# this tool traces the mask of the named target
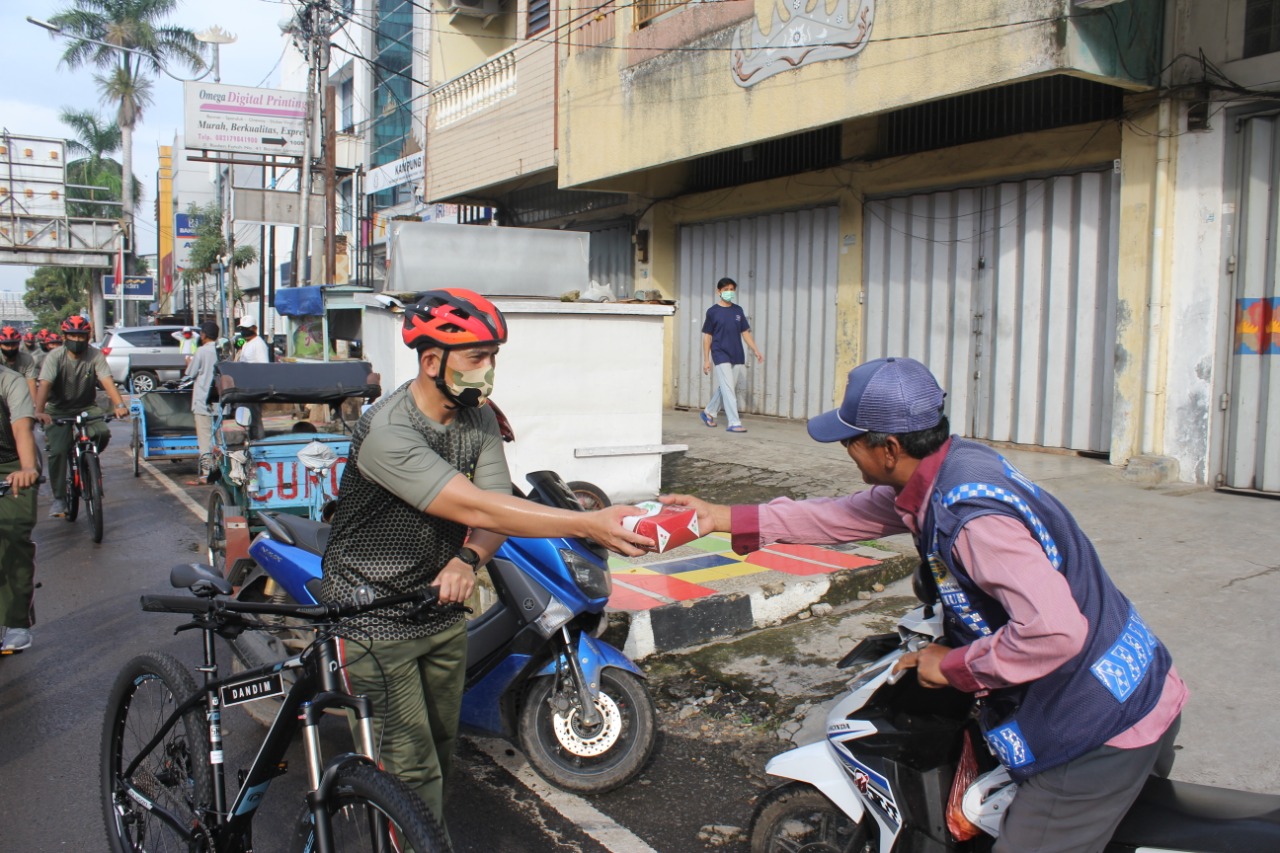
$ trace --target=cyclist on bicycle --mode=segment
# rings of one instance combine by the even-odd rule
[[[476,568],[488,561],[507,535],[584,537],[623,554],[637,555],[652,542],[623,528],[621,518],[641,512],[634,507],[616,506],[595,512],[570,512],[514,498],[497,418],[485,404],[491,391],[497,352],[508,336],[505,318],[489,300],[467,289],[427,291],[404,315],[403,342],[417,352],[418,376],[384,398],[361,417],[353,435],[323,564],[323,599],[349,601],[359,587],[381,597],[437,586],[441,603],[463,603],[474,589]],[[383,730],[380,758],[383,767],[403,780],[441,821],[450,762],[457,736],[466,665],[466,625],[459,610],[446,607],[419,622],[373,615],[353,619],[340,647],[347,689],[372,699],[376,729]]]
[[[35,412],[26,381],[16,372],[0,366],[0,479],[9,483],[11,491],[0,499],[0,590],[0,653],[20,651],[31,645],[30,629],[33,622],[34,572],[35,546],[30,536],[36,522],[38,465],[33,430]]]
[[[19,373],[28,380],[30,396],[34,399],[36,389],[37,367],[33,356],[22,348],[23,335],[13,326],[7,325],[0,328],[0,365]]]
[[[49,517],[65,517],[65,482],[67,459],[74,436],[72,425],[51,425],[53,417],[73,417],[83,412],[98,416],[105,413],[95,404],[98,388],[104,390],[113,405],[115,417],[124,418],[129,413],[115,384],[105,358],[100,351],[89,343],[92,327],[88,320],[80,316],[70,316],[60,324],[65,345],[49,352],[41,368],[35,403],[36,417],[45,425],[49,457],[49,478],[54,497]],[[109,444],[110,432],[104,421],[92,421],[86,426],[100,453]]]

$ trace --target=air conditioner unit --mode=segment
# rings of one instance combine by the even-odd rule
[[[447,0],[447,10],[450,14],[474,17],[492,18],[500,13],[500,0]]]

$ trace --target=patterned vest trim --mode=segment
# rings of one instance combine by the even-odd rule
[[[942,602],[947,639],[957,647],[992,634],[1009,621],[1008,612],[973,581],[953,554],[954,543],[966,523],[982,515],[999,514],[1018,519],[1040,543],[1051,565],[1064,575],[1076,604],[1087,620],[1089,632],[1079,653],[1056,670],[1031,683],[991,691],[982,701],[982,726],[991,749],[1018,781],[1086,754],[1143,719],[1159,701],[1172,658],[1106,573],[1091,543],[1062,504],[1030,481],[994,450],[956,437],[938,475],[920,540]]]
[[[341,496],[323,561],[322,596],[327,600],[348,600],[359,586],[371,586],[378,597],[419,590],[430,584],[465,541],[467,526],[424,513],[360,473],[358,457],[371,421],[383,406],[398,404],[408,394],[407,384],[378,403],[363,416],[355,429],[339,491]],[[411,607],[407,605],[348,621],[353,637],[381,640],[412,640],[435,634],[463,618],[456,609],[437,609],[418,620],[407,619]],[[472,410],[462,410],[450,428],[438,431],[423,424],[418,430],[425,444],[461,473],[472,478],[486,434]]]

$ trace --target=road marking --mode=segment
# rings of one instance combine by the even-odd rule
[[[583,798],[553,787],[534,772],[519,755],[509,754],[508,744],[500,739],[472,737],[471,741],[540,799],[586,834],[609,850],[621,853],[658,853],[640,838],[598,810]]]
[[[140,467],[145,470],[159,482],[185,506],[193,513],[200,522],[204,523],[207,519],[206,509],[187,494],[183,489],[162,473],[145,459],[139,459]]]

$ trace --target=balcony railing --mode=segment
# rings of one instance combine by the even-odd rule
[[[480,66],[448,82],[432,93],[431,101],[434,126],[439,129],[485,109],[516,94],[517,84],[517,75],[515,47]]]
[[[687,0],[638,0],[634,3],[635,13],[635,26],[638,28],[667,12],[687,4]]]
[[[611,1],[596,8],[571,10],[572,22],[568,28],[568,44],[570,53],[577,52],[604,44],[614,40],[616,33],[615,25],[617,8],[616,3]]]

